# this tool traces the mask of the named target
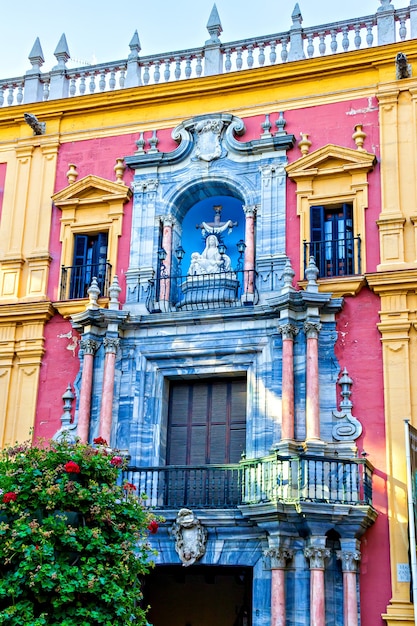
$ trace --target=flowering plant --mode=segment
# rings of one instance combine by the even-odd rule
[[[145,507],[133,484],[124,489],[119,478],[124,462],[123,457],[100,444],[98,448],[85,444],[62,441],[35,446],[29,444],[19,445],[0,452],[0,625],[17,626],[23,624],[34,626],[55,625],[76,626],[115,625],[146,624],[145,612],[140,605],[141,596],[139,578],[148,571],[152,555],[147,539],[148,535],[157,531],[158,523]]]

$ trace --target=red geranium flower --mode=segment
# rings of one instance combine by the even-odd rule
[[[14,501],[16,501],[17,497],[17,494],[14,492],[5,492],[3,496],[3,503],[8,503]]]
[[[123,485],[123,489],[127,491],[136,491],[136,486],[134,484],[127,482]]]
[[[113,456],[110,462],[113,466],[119,467],[123,464],[123,460],[122,457],[118,456]]]
[[[93,439],[93,443],[97,445],[101,445],[106,446],[108,445],[107,441],[103,438],[102,437],[98,437]]]
[[[79,465],[73,461],[70,461],[65,464],[64,468],[67,473],[80,473],[81,470],[80,469]]]
[[[147,527],[150,533],[152,534],[156,534],[158,530],[159,526],[158,522],[156,520],[152,520]]]

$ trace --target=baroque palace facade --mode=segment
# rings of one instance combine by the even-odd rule
[[[133,36],[127,61],[72,69],[65,35],[58,43],[54,69],[42,73],[43,52],[37,39],[29,56],[32,67],[20,81],[1,80],[0,142],[0,441],[3,446],[33,437],[79,436],[85,442],[99,436],[130,456],[126,477],[166,521],[150,540],[158,552],[155,568],[143,584],[153,625],[245,626],[414,624],[408,552],[404,418],[417,426],[417,398],[412,383],[417,374],[417,191],[415,174],[417,145],[417,3],[396,11],[389,0],[382,0],[374,15],[306,29],[297,4],[289,32],[224,45],[220,19],[215,6],[207,23],[209,38],[202,48],[143,57],[137,32]]]

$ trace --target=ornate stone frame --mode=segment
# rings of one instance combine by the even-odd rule
[[[375,155],[362,150],[356,150],[332,144],[328,144],[288,165],[286,169],[289,178],[297,183],[297,213],[300,217],[300,242],[310,241],[310,207],[317,204],[326,205],[332,205],[347,202],[351,203],[353,207],[354,237],[360,235],[362,244],[361,250],[362,272],[360,276],[319,279],[320,291],[330,292],[336,295],[353,295],[358,292],[364,283],[363,275],[366,271],[366,244],[365,211],[368,205],[368,174],[373,168],[376,162]],[[303,250],[300,244],[300,276],[303,276]]]
[[[74,246],[74,235],[78,233],[91,234],[102,232],[108,232],[108,259],[112,269],[112,274],[116,273],[118,246],[118,239],[121,235],[124,211],[123,206],[132,197],[132,191],[122,183],[114,182],[93,175],[89,175],[69,185],[52,196],[53,203],[62,211],[61,222],[60,241],[62,242],[61,267],[72,265]],[[66,317],[82,311],[85,307],[85,301],[75,300],[74,301],[54,302],[55,308]]]

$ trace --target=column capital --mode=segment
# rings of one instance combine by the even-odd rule
[[[292,559],[294,554],[293,550],[285,548],[279,547],[274,548],[270,548],[264,552],[264,556],[270,557],[271,561],[271,569],[286,569],[287,561]]]
[[[156,192],[159,182],[157,179],[147,179],[149,180],[132,181],[132,187],[133,191],[137,193],[141,193]]]
[[[175,222],[175,220],[173,216],[171,215],[161,215],[160,218],[160,220],[163,226],[168,226],[172,228]]]
[[[359,563],[361,559],[361,552],[356,550],[350,551],[341,550],[336,552],[337,559],[341,560],[342,568],[342,572],[357,572]]]
[[[295,336],[299,333],[299,329],[293,324],[289,323],[285,323],[283,324],[278,324],[277,331],[278,333],[283,335],[282,336],[283,340],[294,340]]]
[[[120,339],[118,338],[109,338],[105,337],[103,341],[103,346],[104,344],[106,354],[108,353],[112,354],[116,354],[118,348],[120,344]]]
[[[257,205],[255,204],[251,205],[246,205],[242,207],[246,218],[255,217],[257,209]]]
[[[304,327],[304,331],[307,337],[307,339],[314,338],[318,338],[318,335],[322,327],[321,323],[317,322],[305,321],[303,327]]]
[[[310,569],[325,570],[325,560],[330,557],[330,550],[326,548],[321,547],[311,546],[304,550],[305,557],[310,560]]]
[[[80,342],[80,347],[84,354],[85,355],[94,355],[98,349],[100,345],[97,341],[90,338],[86,339],[81,339]]]

